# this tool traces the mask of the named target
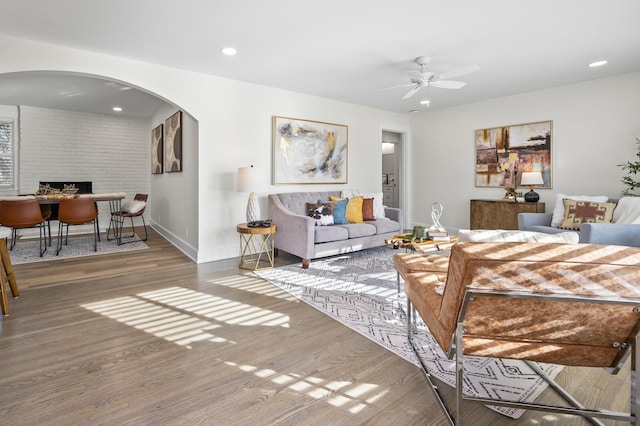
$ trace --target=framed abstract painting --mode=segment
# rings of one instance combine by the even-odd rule
[[[476,158],[475,171],[475,187],[520,187],[523,172],[541,172],[544,182],[539,188],[552,188],[552,164],[551,160],[552,128],[553,121],[538,122],[484,129],[476,130],[475,135]]]
[[[273,116],[273,181],[274,185],[295,184],[342,184],[347,183],[348,126],[311,120]]]
[[[176,172],[182,172],[182,115],[181,111],[178,111],[165,121],[164,162],[164,169],[165,173]]]
[[[151,139],[151,174],[159,174],[163,173],[163,125],[161,124],[152,130]]]

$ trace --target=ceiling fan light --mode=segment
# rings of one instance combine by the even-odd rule
[[[608,63],[607,62],[606,60],[599,60],[601,61],[596,61],[589,64],[588,63],[588,67],[594,68],[595,67],[599,67],[604,65]]]
[[[221,49],[221,51],[222,53],[228,56],[232,56],[236,55],[237,51],[235,48],[231,47],[225,47]]]

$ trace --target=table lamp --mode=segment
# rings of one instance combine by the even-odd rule
[[[256,194],[255,192],[261,190],[264,184],[265,169],[252,166],[248,167],[244,167],[238,168],[237,179],[237,192],[250,192],[246,210],[246,219],[247,223],[255,221],[260,219],[260,210]]]
[[[541,172],[522,172],[521,185],[529,185],[530,189],[524,196],[526,202],[538,202],[540,197],[538,193],[533,190],[534,185],[540,185],[544,184],[544,180]]]

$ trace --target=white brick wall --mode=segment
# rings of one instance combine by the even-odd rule
[[[32,193],[36,191],[40,181],[92,181],[94,193],[124,191],[130,199],[137,193],[150,193],[150,125],[147,120],[125,117],[21,106],[20,110],[19,181],[19,193]],[[99,203],[101,229],[107,228],[109,219],[108,203]]]

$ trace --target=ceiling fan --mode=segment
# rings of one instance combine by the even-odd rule
[[[450,89],[459,89],[465,86],[465,82],[450,80],[447,79],[474,72],[480,69],[477,64],[466,66],[447,72],[438,75],[433,72],[427,70],[427,66],[430,61],[430,57],[420,56],[414,60],[420,67],[420,71],[410,71],[418,75],[412,78],[411,83],[388,88],[388,89],[402,87],[412,87],[402,98],[403,100],[411,97],[417,93],[422,87],[432,87]]]

